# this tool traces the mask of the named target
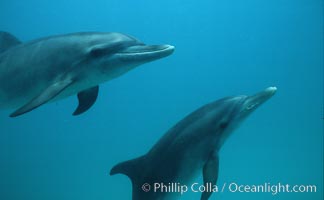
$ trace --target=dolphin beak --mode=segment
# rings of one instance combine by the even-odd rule
[[[257,93],[259,94],[254,95],[255,97],[256,98],[260,100],[265,101],[269,99],[276,93],[277,89],[276,87],[270,87],[266,88],[264,91]]]
[[[131,61],[148,62],[166,57],[170,55],[174,52],[175,47],[170,45],[135,45],[137,46],[132,46],[125,49],[117,53],[121,58],[122,59],[126,61]]]
[[[254,95],[248,97],[245,102],[246,108],[247,110],[251,110],[259,106],[265,102],[269,99],[276,93],[277,89],[276,87],[269,87],[264,90]]]

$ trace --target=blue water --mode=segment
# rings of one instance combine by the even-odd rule
[[[279,182],[284,184],[317,185],[317,191],[313,193],[281,193],[274,196],[269,193],[215,193],[211,199],[269,199],[319,200],[323,198],[323,0],[216,0],[185,1],[175,0],[151,1],[136,0],[58,0],[49,2],[38,0],[21,1],[15,0],[0,0],[0,29],[12,33],[23,41],[51,35],[84,31],[116,31],[132,35],[148,44],[171,44],[177,47],[175,53],[170,57],[144,65],[111,82],[101,85],[99,98],[92,109],[80,117],[71,117],[77,103],[75,97],[44,106],[21,117],[12,119],[8,117],[12,110],[0,110],[0,200],[71,200],[131,199],[131,183],[127,177],[122,175],[108,176],[111,167],[120,162],[142,155],[171,127],[185,116],[202,105],[227,95],[252,94],[269,86],[278,86],[278,93],[259,109],[227,140],[220,153],[220,168],[219,183],[262,184],[268,182],[275,184]],[[199,194],[187,193],[181,199],[199,199]]]

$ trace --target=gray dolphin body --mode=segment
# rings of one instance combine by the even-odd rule
[[[19,108],[10,117],[14,117],[30,111],[48,102],[58,100],[78,93],[79,105],[73,115],[81,114],[90,108],[95,102],[98,94],[99,84],[115,78],[142,64],[168,56],[174,51],[174,47],[169,45],[146,45],[140,41],[130,36],[119,33],[77,33],[44,38],[29,42],[23,43],[10,34],[5,32],[0,32],[0,109],[13,108]]]
[[[219,162],[218,153],[225,140],[236,127],[251,113],[264,102],[274,95],[276,91],[276,87],[270,87],[252,96],[239,96],[224,98],[204,106],[190,114],[167,132],[153,147],[147,154],[136,159],[120,163],[111,169],[110,175],[121,173],[126,175],[131,179],[133,187],[133,200],[166,200],[179,198],[179,193],[175,192],[162,192],[158,187],[156,191],[155,184],[163,183],[166,187],[171,183],[190,186],[195,177],[202,171],[204,184],[216,184],[218,176],[218,170]],[[212,192],[203,192],[200,200],[207,200],[211,196]],[[144,193],[142,185],[148,183],[151,187],[150,191]]]

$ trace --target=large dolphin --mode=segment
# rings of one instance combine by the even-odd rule
[[[95,102],[98,94],[99,84],[115,78],[142,64],[168,56],[174,51],[174,47],[169,45],[146,45],[140,41],[130,36],[119,33],[99,33],[95,32],[81,33],[76,33],[44,38],[25,43],[22,43],[12,35],[6,32],[0,32],[0,109],[7,108],[19,108],[9,116],[14,117],[30,111],[48,102],[58,100],[76,94],[78,95],[79,105],[73,114],[77,115],[82,113],[89,109]]]
[[[206,105],[195,111],[182,120],[167,132],[151,149],[147,154],[136,159],[120,163],[111,169],[110,175],[121,173],[127,175],[131,180],[133,187],[133,200],[158,200],[175,199],[179,197],[180,192],[168,192],[164,188],[164,192],[159,189],[153,188],[157,184],[166,186],[170,185],[176,191],[176,187],[171,185],[186,185],[190,186],[198,173],[202,172],[204,184],[216,184],[218,176],[219,160],[218,153],[225,140],[239,124],[257,108],[267,100],[274,95],[276,91],[276,87],[270,87],[252,96],[237,96],[224,98]],[[202,193],[201,200],[207,200],[212,195],[211,191]],[[150,185],[152,190],[148,190]]]

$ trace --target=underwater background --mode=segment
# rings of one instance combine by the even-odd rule
[[[148,44],[170,44],[176,47],[174,54],[167,58],[143,65],[112,81],[101,85],[99,97],[92,109],[79,117],[70,116],[78,104],[75,96],[46,106],[14,119],[7,117],[14,110],[0,110],[0,200],[48,200],[131,199],[131,181],[124,175],[109,176],[110,169],[119,162],[134,158],[147,152],[166,131],[192,111],[207,103],[226,96],[244,94],[253,94],[270,86],[278,87],[277,94],[248,118],[225,143],[220,153],[220,167],[218,184],[234,182],[248,184],[280,183],[294,185],[317,185],[317,191],[313,193],[280,193],[276,195],[269,193],[214,193],[210,199],[269,199],[319,200],[323,198],[323,0],[199,0],[165,0],[161,1],[127,0],[60,0],[52,1],[30,0],[26,1],[10,0],[0,0],[0,29],[11,33],[23,41],[28,41],[40,37],[81,31],[114,31],[129,34]],[[185,193],[181,199],[200,199],[200,193]],[[201,182],[201,176],[196,179]]]

